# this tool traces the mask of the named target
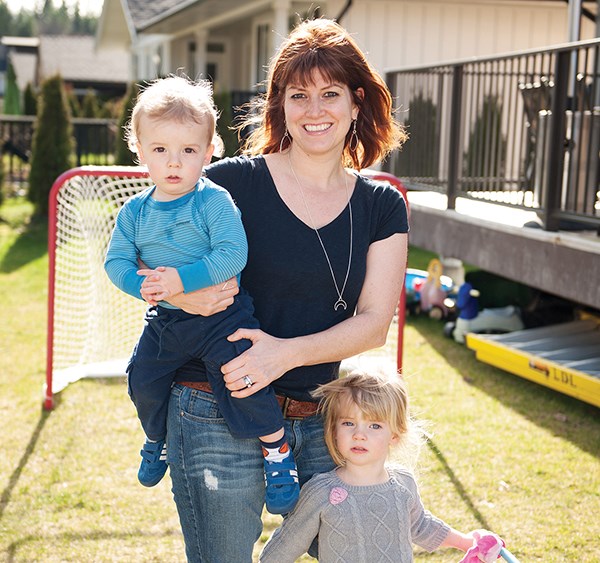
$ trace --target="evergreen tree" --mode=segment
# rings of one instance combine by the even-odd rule
[[[408,119],[404,122],[409,138],[398,154],[394,171],[397,176],[429,178],[436,178],[438,174],[439,148],[439,133],[436,128],[437,120],[437,107],[430,97],[425,98],[421,91],[415,97],[410,100],[408,107]]]
[[[72,126],[68,103],[62,79],[59,74],[47,79],[42,85],[39,101],[37,119],[32,141],[32,154],[29,178],[29,187],[28,198],[34,204],[36,215],[46,216],[48,211],[48,198],[51,187],[58,176],[70,168],[71,164],[71,156],[74,146],[72,135]]]
[[[6,80],[4,96],[4,107],[3,112],[8,115],[21,115],[21,95],[17,83],[16,76],[12,62],[9,62],[6,76]]]
[[[33,37],[37,35],[37,24],[34,15],[21,9],[13,20],[14,22],[11,32],[11,35],[22,37]]]
[[[0,145],[0,204],[1,206],[4,200],[4,162],[2,148]]]
[[[71,89],[66,94],[71,116],[74,117],[81,117],[82,110],[81,106],[77,97]]]
[[[71,32],[75,35],[95,35],[98,19],[93,16],[82,16],[79,11],[79,7],[80,6],[76,5],[74,11],[71,24],[72,24],[72,28]]]
[[[120,106],[121,108],[121,104],[114,100],[108,100],[100,105],[98,117],[106,119],[118,119],[121,113]]]
[[[498,184],[504,171],[506,156],[505,152],[506,141],[502,133],[502,106],[498,98],[493,95],[487,95],[483,100],[481,110],[475,120],[469,136],[468,148],[464,155],[463,186],[468,189],[494,189]]]
[[[97,97],[95,93],[92,89],[88,89],[84,97],[82,102],[81,113],[81,117],[88,118],[97,118],[100,113],[100,109]]]
[[[220,114],[217,124],[217,130],[223,141],[224,145],[224,156],[234,156],[239,149],[237,132],[232,128],[233,124],[232,100],[229,91],[214,95],[215,104],[219,110]]]
[[[28,82],[23,96],[23,115],[37,115],[37,97],[30,82]]]
[[[118,123],[115,156],[115,164],[126,165],[136,165],[135,156],[130,150],[124,138],[125,131],[131,115],[132,110],[139,92],[139,85],[136,83],[131,83],[125,96],[120,118]]]
[[[97,27],[98,20],[97,16],[81,16],[78,5],[74,6],[72,15],[65,1],[63,0],[57,8],[51,0],[45,0],[42,6],[33,11],[22,8],[17,13],[12,13],[8,7],[6,0],[0,0],[0,36],[7,35],[29,37],[34,37],[41,34],[50,35],[60,34],[65,35],[94,35]]]
[[[82,32],[84,24],[83,20],[80,13],[78,4],[75,5],[73,16],[71,21],[72,27],[72,32],[77,35],[81,35],[86,34]]]
[[[13,35],[12,27],[12,23],[13,17],[5,1],[6,0],[0,0],[0,36]]]
[[[60,7],[56,8],[54,6],[52,0],[45,0],[45,2],[41,12],[38,16],[39,33],[43,35],[59,35],[68,34],[71,30],[71,23],[69,14],[65,3],[63,2]]]

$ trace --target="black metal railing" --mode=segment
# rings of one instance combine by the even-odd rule
[[[397,115],[407,128],[410,138],[403,150],[393,155],[386,165],[386,169],[402,179],[408,189],[436,191],[448,194],[448,208],[453,209],[457,196],[478,199],[537,211],[546,230],[555,230],[566,224],[583,228],[600,228],[600,158],[600,39],[563,45],[545,49],[390,72],[385,77],[397,103]]]
[[[4,188],[7,193],[12,194],[25,193],[28,185],[29,163],[31,155],[33,133],[36,120],[36,116],[16,116],[0,114],[0,156],[5,167]],[[118,130],[118,122],[113,119],[72,118],[73,132],[75,147],[73,158],[73,166],[92,165],[113,165],[117,136],[124,133]],[[257,95],[255,91],[232,91],[231,95],[232,117],[234,121],[246,111],[244,105]]]
[[[7,193],[19,193],[23,191],[27,184],[29,169],[29,163],[35,118],[31,116],[20,116],[0,115],[0,162],[4,167],[4,185]]]
[[[0,156],[5,167],[4,188],[7,193],[12,194],[26,193],[27,188],[33,136],[36,118],[32,116],[22,116],[0,115]],[[73,161],[73,166],[90,165],[108,165],[114,163],[115,144],[118,126],[116,120],[106,119],[72,118],[75,146]]]

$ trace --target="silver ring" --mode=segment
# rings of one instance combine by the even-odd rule
[[[244,383],[245,383],[247,388],[250,388],[254,383],[249,376],[244,376],[243,379]]]

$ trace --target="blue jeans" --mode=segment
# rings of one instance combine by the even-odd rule
[[[232,437],[212,395],[177,384],[172,389],[168,411],[167,430],[167,461],[169,465],[173,492],[183,532],[187,558],[190,563],[251,563],[253,547],[262,532],[261,516],[264,502],[264,484],[263,457],[258,439],[240,439]],[[301,420],[283,420],[286,434],[295,456],[301,487],[313,474],[329,471],[335,467],[324,442],[322,420],[318,414]]]
[[[234,398],[225,386],[221,366],[251,347],[251,341],[245,339],[233,342],[228,341],[227,337],[241,327],[258,328],[258,321],[254,318],[252,300],[245,292],[241,292],[225,311],[206,317],[190,314],[178,309],[169,309],[159,306],[150,310],[146,317],[147,322],[127,368],[129,393],[135,405],[146,436],[154,442],[165,439],[167,412],[171,388],[178,369],[182,368],[193,358],[201,359],[205,370],[204,374],[207,379],[233,434],[241,438],[254,438],[271,434],[281,429],[283,425],[283,417],[273,389],[269,386],[244,399]]]

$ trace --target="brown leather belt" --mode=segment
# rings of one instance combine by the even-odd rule
[[[276,398],[282,410],[283,416],[288,419],[303,419],[315,415],[318,411],[318,402],[300,401],[277,395]],[[197,390],[212,393],[212,392],[209,382],[193,382],[177,382],[181,385]]]

